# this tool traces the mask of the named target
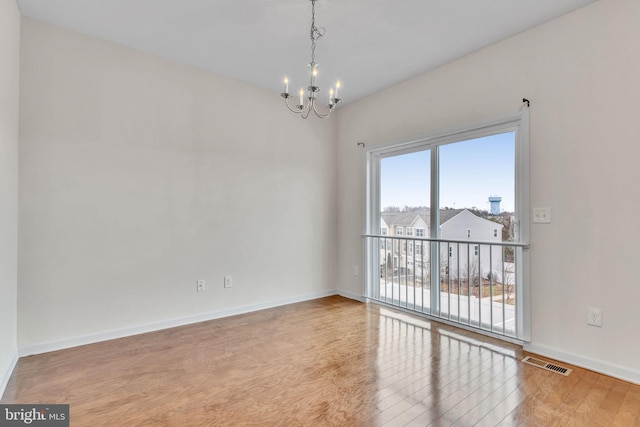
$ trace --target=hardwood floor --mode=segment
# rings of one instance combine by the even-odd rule
[[[209,425],[232,426],[425,426],[429,425],[534,426],[640,426],[640,386],[577,368],[567,377],[519,362],[524,356],[521,347],[373,305],[366,305],[336,296],[257,312],[19,359],[1,403],[70,403],[71,426],[192,426]]]

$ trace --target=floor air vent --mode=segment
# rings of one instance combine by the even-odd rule
[[[522,361],[523,362],[535,366],[539,367],[543,369],[561,374],[567,377],[572,371],[571,369],[564,367],[539,359],[530,356],[526,356]]]

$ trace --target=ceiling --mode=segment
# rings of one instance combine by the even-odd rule
[[[17,0],[22,14],[90,35],[208,70],[278,92],[282,92],[282,81],[285,74],[289,76],[291,93],[308,84],[308,71],[306,66],[310,60],[310,38],[311,0]],[[340,96],[347,102],[359,99],[545,22],[595,1],[584,0],[316,0],[316,27],[326,29],[325,36],[317,42],[316,61],[319,65],[318,84],[325,95],[328,86],[340,78],[342,85]]]

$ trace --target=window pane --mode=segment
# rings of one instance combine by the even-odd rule
[[[378,263],[380,270],[380,282],[378,290],[381,299],[387,302],[422,312],[428,312],[430,300],[430,269],[428,244],[406,239],[416,237],[426,237],[425,230],[429,230],[430,182],[430,150],[425,150],[381,158],[380,163],[380,224],[387,232],[380,247]]]
[[[441,297],[441,310],[444,315],[481,328],[490,330],[497,329],[513,334],[513,301],[509,298],[513,285],[513,248],[481,244],[476,242],[510,241],[510,225],[514,214],[515,194],[515,132],[505,133],[439,146],[440,231],[442,239],[465,240],[477,243],[469,244],[456,244],[448,259],[441,260],[445,264],[440,277]]]
[[[511,218],[514,214],[515,194],[515,132],[509,132],[440,146],[440,191],[439,196],[441,212],[441,225],[449,219],[466,209],[476,217],[494,222],[494,224],[485,223],[486,227],[480,227],[471,217],[463,224],[455,230],[442,228],[442,238],[470,238],[474,240],[492,241],[498,237],[503,241],[509,240],[509,229]],[[499,231],[494,232],[497,222]]]
[[[401,211],[410,208],[428,208],[430,203],[430,152],[426,150],[411,153],[382,158],[380,169],[380,206],[383,212],[388,211]]]

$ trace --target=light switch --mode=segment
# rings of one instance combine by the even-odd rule
[[[533,208],[533,217],[532,222],[535,223],[551,223],[551,209],[549,208]]]

